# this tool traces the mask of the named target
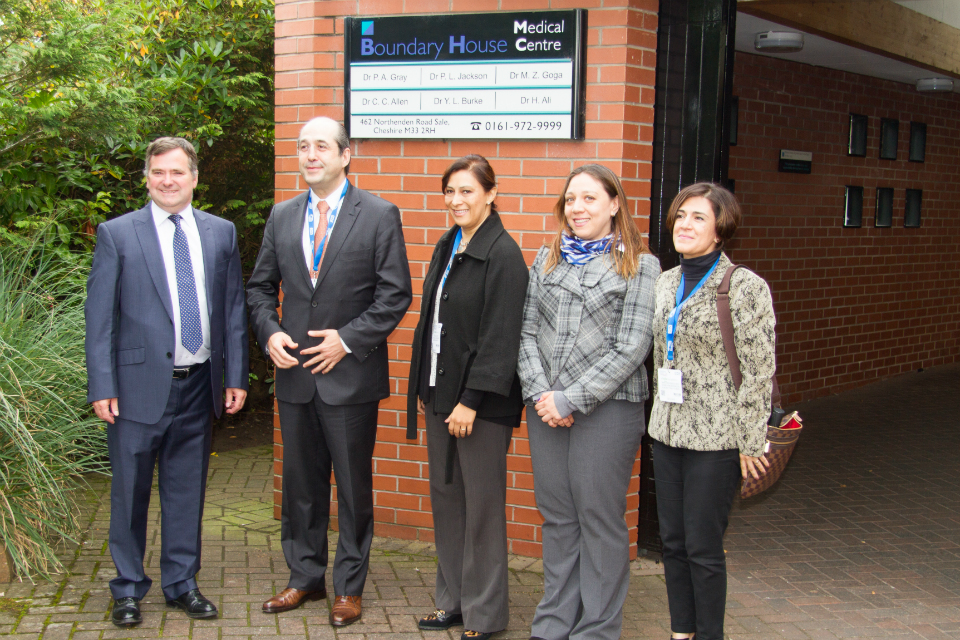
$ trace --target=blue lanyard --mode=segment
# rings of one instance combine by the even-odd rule
[[[679,316],[681,309],[686,303],[698,291],[714,272],[719,262],[719,258],[684,300],[683,295],[684,287],[685,283],[684,276],[682,276],[676,294],[676,306],[668,318],[666,332],[667,354],[667,360],[671,362],[674,358],[674,340]]]
[[[345,181],[337,206],[328,213],[328,218],[325,232],[320,244],[315,253],[313,261],[313,271],[318,271],[320,262],[326,241],[334,224],[345,197],[349,182]],[[314,213],[315,209],[312,205],[312,190],[308,190],[308,220],[309,238],[310,246],[313,247],[315,241],[314,218]]]
[[[451,269],[454,257],[462,239],[462,229],[458,229],[457,233],[455,237],[450,256],[446,269],[441,279],[437,293],[438,298],[443,290],[447,278]]]

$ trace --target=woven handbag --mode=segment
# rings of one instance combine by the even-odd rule
[[[785,416],[781,406],[781,397],[775,373],[772,379],[772,411],[768,422],[764,455],[771,466],[757,479],[750,477],[743,480],[740,491],[741,499],[752,497],[769,488],[780,478],[791,456],[802,431],[802,423],[799,415],[795,412]],[[717,312],[723,343],[735,388],[739,391],[742,381],[742,373],[734,339],[733,323],[729,303],[729,295],[730,280],[734,271],[743,265],[732,265],[727,270],[717,291]]]

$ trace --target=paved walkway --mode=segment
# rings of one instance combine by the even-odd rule
[[[832,638],[888,637],[960,638],[960,366],[953,365],[902,376],[830,398],[808,402],[801,408],[806,430],[781,483],[767,494],[736,506],[726,540],[730,570],[727,634],[737,637]]]
[[[960,366],[951,366],[904,377],[801,406],[807,428],[783,483],[759,498],[735,506],[727,541],[730,573],[727,637],[748,640],[883,637],[960,638]],[[107,481],[94,478],[82,516],[89,526],[81,545],[63,551],[69,573],[58,583],[0,585],[0,637],[35,640],[95,640],[117,638],[190,638],[194,640],[224,640],[246,637],[389,640],[458,638],[460,631],[423,633],[416,629],[416,619],[432,609],[435,565],[433,545],[376,538],[361,622],[336,632],[327,624],[328,604],[315,601],[296,611],[270,616],[260,613],[261,601],[286,585],[287,571],[279,545],[279,524],[272,519],[270,448],[264,447],[222,454],[212,459],[205,516],[203,568],[199,580],[202,591],[221,607],[219,620],[190,622],[179,610],[166,609],[158,584],[143,601],[144,624],[122,631],[109,622],[110,597],[107,583],[114,571],[106,546],[109,506]],[[669,628],[664,583],[658,567],[648,561],[634,565],[622,637],[666,640]],[[511,558],[511,627],[497,639],[528,638],[531,615],[543,591],[539,560]],[[151,573],[157,578],[159,510],[153,507],[148,551]]]

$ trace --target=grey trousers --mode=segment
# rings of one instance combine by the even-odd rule
[[[545,594],[536,611],[530,635],[548,640],[585,639],[617,639],[621,636],[623,607],[629,584],[629,540],[625,521],[626,495],[634,462],[645,427],[643,404],[609,399],[587,416],[574,411],[574,426],[552,428],[540,420],[535,411],[528,408],[527,416],[536,502],[544,521],[542,529]]]
[[[438,563],[435,594],[436,607],[450,613],[463,613],[464,629],[487,633],[505,629],[509,620],[508,597],[508,572],[505,503],[506,499],[506,455],[512,435],[513,428],[479,419],[475,421],[471,436],[457,439],[452,484],[445,484],[447,449],[450,438],[445,421],[447,414],[434,415],[431,405],[426,405],[426,420],[431,498]]]

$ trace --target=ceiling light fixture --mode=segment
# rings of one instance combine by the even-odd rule
[[[754,45],[756,50],[765,52],[776,53],[781,53],[796,52],[802,50],[804,45],[804,38],[802,33],[794,32],[769,31],[756,33]]]
[[[934,77],[932,78],[926,78],[918,79],[916,85],[917,91],[926,92],[948,92],[953,90],[954,86],[954,80],[949,78]]]

